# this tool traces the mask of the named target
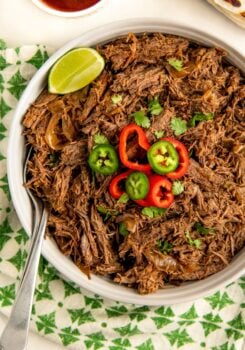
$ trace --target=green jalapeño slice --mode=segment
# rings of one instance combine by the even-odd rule
[[[149,191],[149,182],[148,178],[143,172],[135,171],[130,174],[127,179],[125,185],[126,191],[130,199],[135,200],[137,200],[142,199],[146,197]]]
[[[105,175],[111,175],[116,172],[119,166],[119,163],[117,154],[115,150],[112,145],[106,144],[102,144],[97,146],[93,149],[89,155],[88,162],[89,165],[91,169],[98,173]]]
[[[153,170],[157,173],[161,175],[163,175],[169,173],[173,171],[178,167],[179,161],[179,157],[178,153],[175,148],[171,143],[167,141],[162,140],[153,144],[150,148],[147,153],[147,157],[150,164]]]

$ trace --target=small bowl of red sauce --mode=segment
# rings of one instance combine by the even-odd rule
[[[32,2],[42,10],[50,14],[63,17],[77,17],[86,15],[91,13],[99,9],[106,0],[32,0]]]

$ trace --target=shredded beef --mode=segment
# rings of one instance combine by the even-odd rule
[[[29,179],[26,185],[47,203],[49,214],[47,233],[55,240],[60,250],[74,262],[88,277],[92,272],[109,277],[116,282],[136,289],[142,294],[154,292],[171,284],[177,285],[181,282],[202,279],[223,269],[245,245],[245,205],[244,201],[245,187],[245,93],[244,80],[240,71],[225,60],[227,53],[220,49],[203,47],[180,37],[153,33],[136,36],[131,34],[96,48],[105,59],[105,69],[95,82],[80,91],[63,96],[50,94],[46,89],[27,111],[23,121],[26,142],[34,146],[34,153],[29,163]],[[132,122],[131,114],[140,110],[147,111],[148,101],[157,95],[163,109],[159,115],[151,117],[151,127],[145,131],[150,143],[156,142],[155,131],[164,130],[166,135],[176,137],[170,126],[171,119],[176,116],[188,121],[197,112],[214,113],[214,119],[199,123],[176,138],[185,144],[191,156],[188,172],[183,178],[184,192],[175,198],[175,202],[163,216],[152,218],[142,215],[142,208],[133,202],[119,203],[109,195],[108,187],[112,177],[91,173],[87,163],[88,155],[94,145],[94,135],[101,132],[117,150],[120,132],[124,126]],[[60,114],[68,128],[72,122],[72,133],[68,135],[63,148],[56,151],[50,149],[44,137],[50,118],[56,113]],[[178,73],[168,62],[170,58],[182,60],[185,68]],[[120,234],[119,227],[122,222],[126,226],[128,233],[125,237]],[[111,97],[118,93],[123,97],[119,103],[114,104]],[[128,152],[135,157],[138,148],[132,143]],[[161,242],[168,242],[170,249],[164,252],[160,249]],[[210,231],[204,234],[197,229],[197,223]],[[200,245],[191,244],[188,234],[192,241],[198,240]]]

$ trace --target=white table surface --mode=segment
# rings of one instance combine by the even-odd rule
[[[7,42],[8,46],[19,46],[25,44],[34,44],[38,43],[47,45],[54,48],[58,48],[71,39],[90,29],[103,24],[121,19],[143,17],[157,17],[166,20],[191,25],[195,28],[203,30],[211,34],[215,33],[218,38],[225,38],[227,43],[240,51],[245,57],[245,31],[229,20],[216,10],[204,0],[108,0],[104,7],[97,12],[89,16],[72,19],[56,17],[43,12],[34,5],[31,0],[0,0],[0,38],[2,38]],[[36,334],[30,333],[28,350],[41,350],[45,349],[60,350],[64,348],[50,342]],[[0,314],[0,333],[7,319]]]
[[[157,17],[175,22],[186,24],[191,24],[195,28],[204,30],[221,38],[226,38],[227,43],[241,50],[245,56],[245,31],[229,20],[216,10],[204,0],[108,0],[104,7],[97,12],[89,16],[72,19],[56,17],[43,12],[33,4],[31,0],[0,0],[0,37],[5,38],[9,45],[33,44],[40,43],[46,44],[55,48],[59,47],[67,41],[96,26],[121,19],[141,17]]]

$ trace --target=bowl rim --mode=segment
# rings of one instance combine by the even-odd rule
[[[81,46],[92,46],[116,38],[129,32],[141,33],[144,32],[160,32],[178,35],[197,41],[205,45],[208,45],[221,47],[228,51],[234,65],[238,66],[243,71],[245,71],[245,64],[243,60],[243,56],[236,50],[228,45],[223,40],[199,30],[194,29],[190,26],[176,24],[168,22],[158,18],[136,18],[138,19],[123,20],[114,22],[95,28],[68,42],[54,53],[35,74],[28,84],[18,104],[14,114],[10,129],[7,154],[7,171],[11,197],[20,222],[30,237],[31,229],[31,211],[30,202],[22,183],[22,166],[24,158],[24,139],[20,131],[22,130],[21,121],[30,104],[36,99],[40,91],[40,82],[44,83],[49,70],[56,60],[66,52],[73,48]],[[54,242],[47,238],[43,243],[42,254],[60,273],[64,279],[73,281],[81,287],[107,298],[119,301],[141,305],[170,305],[194,300],[210,294],[219,288],[232,282],[245,273],[245,258],[244,260],[245,249],[239,252],[225,269],[200,281],[189,282],[178,287],[162,289],[153,294],[145,295],[140,295],[132,289],[116,284],[96,275],[92,275],[90,280],[67,258],[60,252]]]
[[[88,15],[102,7],[107,0],[99,0],[99,2],[85,9],[78,11],[68,11],[70,12],[65,11],[57,10],[46,4],[41,0],[32,0],[33,4],[37,6],[38,8],[47,13],[53,15],[60,17],[70,18],[74,18],[83,16]]]

